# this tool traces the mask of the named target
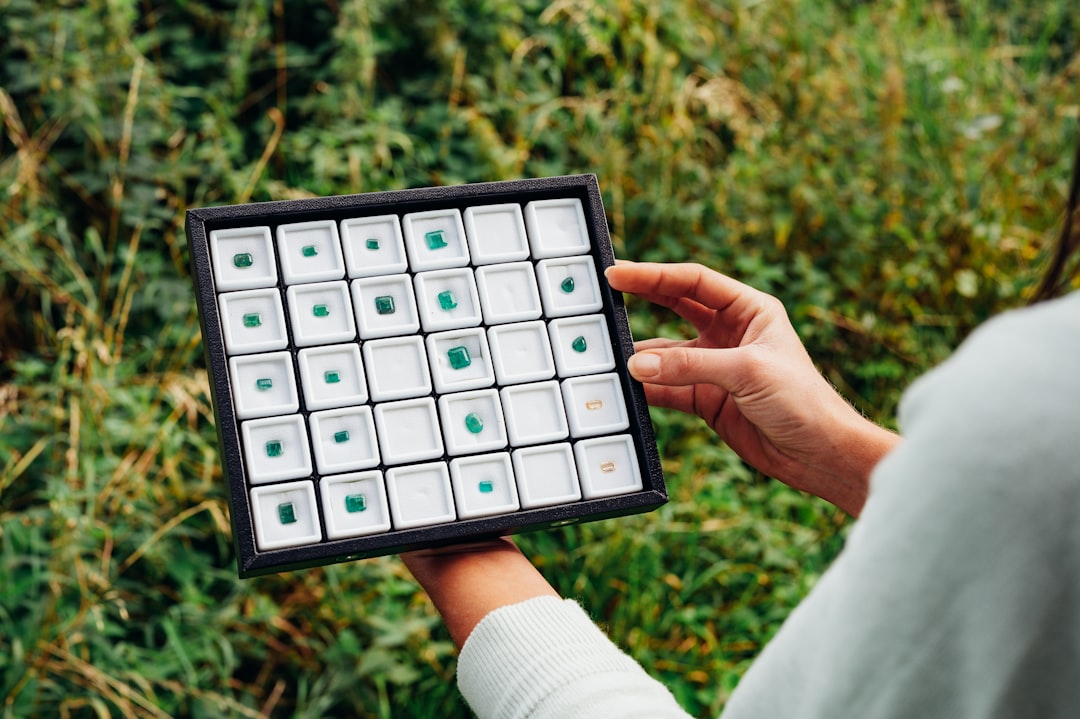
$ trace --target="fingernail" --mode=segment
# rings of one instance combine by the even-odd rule
[[[660,357],[654,353],[641,353],[631,357],[628,363],[628,367],[630,371],[635,377],[642,378],[648,378],[659,374],[661,364]]]

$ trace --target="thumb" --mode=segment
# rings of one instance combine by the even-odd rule
[[[637,353],[628,360],[628,368],[631,375],[640,382],[660,385],[677,386],[697,384],[713,384],[737,395],[736,387],[741,386],[746,375],[746,356],[743,348],[706,348],[681,346],[677,347],[651,349]]]

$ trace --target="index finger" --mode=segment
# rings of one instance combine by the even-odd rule
[[[727,276],[698,264],[686,263],[678,264],[620,262],[606,270],[605,275],[611,287],[617,290],[645,296],[664,296],[676,298],[688,298],[720,312],[733,311],[737,313],[753,309],[760,292]]]

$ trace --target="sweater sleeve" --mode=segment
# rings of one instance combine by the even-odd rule
[[[457,672],[459,688],[478,718],[519,719],[570,719],[604,717],[664,719],[685,719],[689,716],[680,708],[668,690],[613,644],[574,601],[541,597],[498,609],[485,617],[475,628],[460,653]]]
[[[805,719],[1075,717],[1080,710],[1080,534],[1077,530],[1080,494],[1080,294],[1004,316],[975,333],[950,360],[912,386],[900,406],[905,440],[874,472],[869,500],[838,558],[773,639],[737,687],[723,714],[725,719],[795,716]]]

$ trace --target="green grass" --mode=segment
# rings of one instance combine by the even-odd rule
[[[1061,207],[1076,130],[1079,12],[1072,0],[1049,0],[1037,10],[995,0],[692,3],[687,0],[595,2],[485,0],[255,3],[248,0],[55,3],[0,1],[0,406],[0,716],[468,716],[453,684],[454,652],[430,605],[394,557],[239,582],[236,571],[182,224],[187,207],[580,172],[598,174],[619,257],[702,261],[780,295],[824,374],[865,412],[890,423],[902,386],[943,357],[981,320],[1026,298]],[[673,501],[652,514],[521,537],[521,544],[561,592],[576,597],[697,716],[716,715],[747,664],[841,548],[847,521],[838,511],[758,477],[690,419],[656,411],[655,422]],[[634,301],[631,321],[637,337],[686,333],[671,317]]]

